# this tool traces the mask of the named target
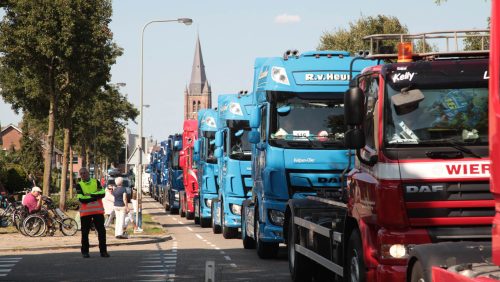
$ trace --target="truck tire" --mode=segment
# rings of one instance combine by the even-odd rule
[[[203,228],[207,228],[211,226],[211,218],[200,218],[200,226]]]
[[[423,269],[421,262],[418,260],[416,260],[413,264],[411,270],[411,274],[410,281],[413,282],[425,282],[427,281],[426,276]]]
[[[170,211],[171,216],[172,215],[176,215],[179,214],[179,209],[177,208],[171,208]]]
[[[185,202],[184,193],[181,193],[180,196],[180,202],[179,213],[181,217],[185,217],[186,215],[185,208],[184,206]]]
[[[262,259],[267,259],[274,258],[277,256],[279,249],[279,243],[275,243],[265,242],[261,241],[260,236],[260,223],[258,211],[258,207],[256,205],[255,207],[255,222],[254,226],[255,230],[256,246],[258,256]]]
[[[245,216],[246,212],[245,210],[247,207],[243,205],[242,209],[241,222],[241,236],[243,243],[244,248],[247,249],[255,249],[255,240],[252,238],[247,236],[246,229],[246,218]]]
[[[192,212],[186,211],[186,219],[191,220],[195,219],[194,218],[194,212]]]
[[[200,210],[200,205],[199,198],[195,198],[194,205],[195,214],[194,217],[194,223],[196,224],[200,224],[200,215],[201,217]],[[197,213],[198,215],[198,216],[196,215]]]
[[[212,218],[211,216],[212,229],[214,234],[220,234],[221,232],[221,226],[216,224],[215,221],[215,205],[216,201],[212,202],[211,210]]]
[[[349,282],[361,282],[366,280],[366,266],[365,268],[363,249],[361,238],[358,230],[354,230],[349,238],[347,250],[345,268],[344,268],[346,272],[344,278]]]
[[[220,203],[221,207],[221,219],[222,233],[224,238],[227,239],[232,239],[237,237],[238,233],[238,229],[236,228],[227,227],[225,224],[225,218],[224,203],[222,202]]]
[[[295,226],[294,222],[292,217],[289,221],[288,233],[287,244],[288,257],[289,267],[290,274],[293,281],[312,281],[313,273],[313,266],[311,262],[308,258],[301,254],[297,252],[295,248],[295,244],[300,244],[299,231]]]

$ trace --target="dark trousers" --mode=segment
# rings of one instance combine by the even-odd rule
[[[92,221],[98,233],[99,247],[101,253],[107,252],[106,239],[106,230],[104,226],[104,215],[99,214],[97,215],[90,215],[81,217],[81,230],[82,234],[81,243],[82,245],[81,250],[82,254],[89,253],[89,234]]]

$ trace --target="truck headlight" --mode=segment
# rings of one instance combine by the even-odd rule
[[[268,212],[271,223],[278,226],[283,226],[284,222],[284,214],[282,211],[270,209]]]
[[[290,85],[285,68],[281,67],[273,66],[271,72],[271,74],[272,80],[276,82],[281,84]]]
[[[179,192],[176,191],[174,195],[175,200],[179,200]]]
[[[409,257],[409,247],[408,245],[398,244],[383,244],[381,247],[381,254],[382,258],[387,259],[405,259]]]
[[[230,204],[231,212],[236,215],[241,215],[241,205],[234,204]]]
[[[204,201],[206,206],[210,208],[211,208],[212,204],[212,199],[205,199]]]

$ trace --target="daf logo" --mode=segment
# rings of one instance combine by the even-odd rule
[[[318,177],[318,182],[321,183],[339,183],[340,181],[341,180],[337,177],[333,177],[329,178],[325,177]]]
[[[409,185],[407,186],[406,187],[406,192],[409,193],[432,193],[444,191],[444,185]]]

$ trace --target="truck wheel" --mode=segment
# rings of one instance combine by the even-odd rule
[[[221,223],[223,236],[225,239],[229,239],[236,238],[238,234],[238,229],[236,228],[227,227],[225,224],[225,217],[224,204],[225,203],[221,202]]]
[[[252,238],[247,236],[246,231],[246,222],[245,211],[246,207],[244,205],[242,209],[241,222],[241,236],[243,243],[244,248],[247,249],[254,249],[255,247],[255,240]]]
[[[258,207],[256,205],[255,208],[255,222],[254,226],[255,230],[256,246],[258,256],[263,259],[267,259],[274,258],[276,257],[279,250],[279,243],[276,243],[262,242],[260,238],[260,223],[258,211]]]
[[[200,206],[199,199],[196,199],[194,203],[194,208],[195,212],[194,217],[194,222],[195,224],[199,224],[200,222],[200,216],[201,218],[200,211]]]
[[[358,230],[354,230],[351,235],[348,242],[347,255],[347,259],[345,264],[346,274],[344,277],[346,278],[348,282],[360,282],[366,280],[366,267],[365,267],[363,250],[361,238]]]
[[[290,273],[293,281],[311,281],[313,276],[313,266],[308,258],[301,254],[296,251],[295,244],[300,244],[299,234],[299,230],[295,227],[294,222],[292,217],[289,222],[287,244],[288,257],[289,267]]]
[[[194,218],[194,213],[192,212],[186,211],[186,219],[191,220],[195,219]]]
[[[186,216],[185,207],[184,208],[185,200],[183,192],[180,196],[180,205],[179,212],[181,217],[185,217]]]
[[[179,209],[177,208],[171,208],[170,211],[171,216],[172,215],[176,215],[179,214]]]
[[[214,234],[220,234],[221,232],[221,226],[216,224],[215,221],[216,216],[215,213],[215,205],[216,201],[212,202],[211,210],[212,218],[211,216],[212,225],[212,229]]]
[[[413,282],[425,282],[427,281],[426,278],[421,262],[418,260],[414,262],[414,263],[411,270],[411,274],[410,281]]]
[[[200,225],[202,228],[206,228],[211,226],[211,218],[200,218]]]

